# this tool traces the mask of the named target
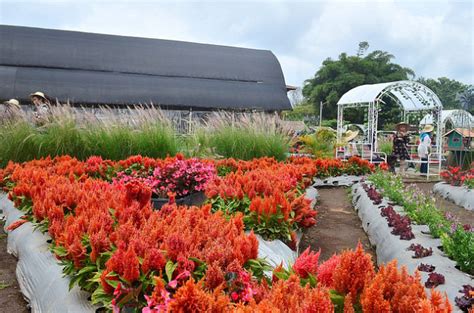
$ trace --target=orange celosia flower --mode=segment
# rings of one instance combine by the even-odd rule
[[[342,253],[338,264],[334,271],[333,278],[334,286],[337,291],[345,294],[350,293],[355,297],[362,291],[366,283],[371,281],[375,274],[373,262],[370,255],[364,252],[360,241],[355,251],[349,250]]]

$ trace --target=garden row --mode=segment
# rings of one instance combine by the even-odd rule
[[[474,163],[472,163],[470,169],[471,170],[462,171],[460,167],[450,167],[445,171],[441,173],[442,178],[444,179],[445,183],[439,183],[434,186],[434,192],[439,193],[443,197],[450,200],[458,205],[470,210],[474,210]]]
[[[264,260],[258,259],[258,242],[253,232],[246,234],[244,229],[250,229],[270,239],[279,238],[291,243],[294,230],[313,225],[315,215],[303,193],[314,177],[346,172],[357,175],[370,170],[368,164],[355,158],[348,162],[296,158],[283,163],[270,159],[243,161],[224,160],[216,162],[178,157],[161,160],[138,157],[116,162],[95,157],[82,162],[70,157],[59,157],[20,164],[10,163],[0,174],[3,185],[16,207],[24,213],[23,219],[8,226],[13,233],[28,221],[51,237],[51,250],[59,260],[72,286],[77,285],[91,294],[91,301],[109,310],[133,312],[191,311],[282,312],[290,310],[305,312],[404,311],[429,312],[451,312],[451,306],[447,298],[434,290],[427,294],[417,274],[412,276],[392,262],[376,271],[370,256],[364,253],[360,245],[355,251],[347,251],[319,264],[319,252],[304,251],[290,268],[276,267],[268,278],[264,273],[270,270]],[[208,203],[200,207],[176,206],[175,198],[203,189],[209,198]],[[169,196],[170,201],[159,210],[152,210],[151,199],[153,193]]]
[[[470,293],[474,290],[472,276],[474,269],[474,237],[473,228],[469,225],[463,225],[452,216],[448,214],[444,215],[437,209],[433,200],[414,187],[405,188],[400,178],[386,173],[378,172],[368,177],[373,186],[362,184],[354,188],[354,199],[357,209],[371,240],[377,247],[377,255],[380,262],[388,262],[395,254],[402,264],[407,265],[411,271],[417,270],[428,273],[423,275],[427,289],[442,284],[441,289],[447,291],[451,299],[466,312],[474,303],[474,299]],[[458,296],[458,290],[464,288],[465,296]],[[389,200],[385,200],[382,196],[386,196]],[[454,262],[450,261],[446,256],[450,257]]]

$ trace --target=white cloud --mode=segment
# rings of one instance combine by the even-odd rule
[[[103,33],[158,38],[240,46],[271,50],[279,58],[288,84],[301,85],[304,80],[311,77],[327,57],[336,58],[342,51],[354,55],[359,41],[368,41],[372,49],[388,51],[396,56],[395,62],[414,69],[418,76],[433,77],[447,76],[468,83],[474,83],[473,29],[474,3],[467,1],[397,1],[393,0],[365,1],[354,0],[301,2],[297,1],[222,1],[216,2],[196,1],[84,1],[79,5],[74,1],[43,1],[9,2],[0,0],[0,23],[41,27],[47,27]],[[44,12],[43,18],[35,18],[36,12]]]

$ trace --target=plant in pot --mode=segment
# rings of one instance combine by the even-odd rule
[[[186,159],[181,156],[172,158],[168,158],[158,163],[155,168],[147,172],[145,171],[119,172],[113,183],[125,183],[134,180],[138,180],[150,187],[153,191],[152,200],[154,208],[159,209],[172,198],[177,204],[186,205],[201,205],[206,199],[203,191],[208,182],[216,177],[216,170],[214,164],[208,161],[200,160],[196,158]]]

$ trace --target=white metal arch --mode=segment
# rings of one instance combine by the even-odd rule
[[[420,83],[413,81],[399,81],[358,86],[350,90],[343,95],[338,102],[337,137],[338,141],[342,139],[344,109],[349,108],[366,107],[368,118],[366,145],[370,146],[370,161],[372,161],[377,144],[377,136],[378,114],[383,97],[389,97],[395,101],[401,107],[403,114],[403,121],[406,121],[407,113],[416,112],[430,112],[434,118],[432,123],[436,128],[436,154],[438,159],[441,160],[442,152],[441,138],[443,133],[443,124],[441,118],[442,104],[439,98],[431,89]],[[439,162],[439,169],[441,166],[441,162]]]
[[[441,115],[441,120],[444,129],[448,122],[451,122],[454,128],[469,128],[474,127],[474,116],[467,111],[459,109],[455,110],[442,110]],[[421,120],[419,124],[422,126],[428,124],[433,124],[433,116],[430,114],[426,114]]]

